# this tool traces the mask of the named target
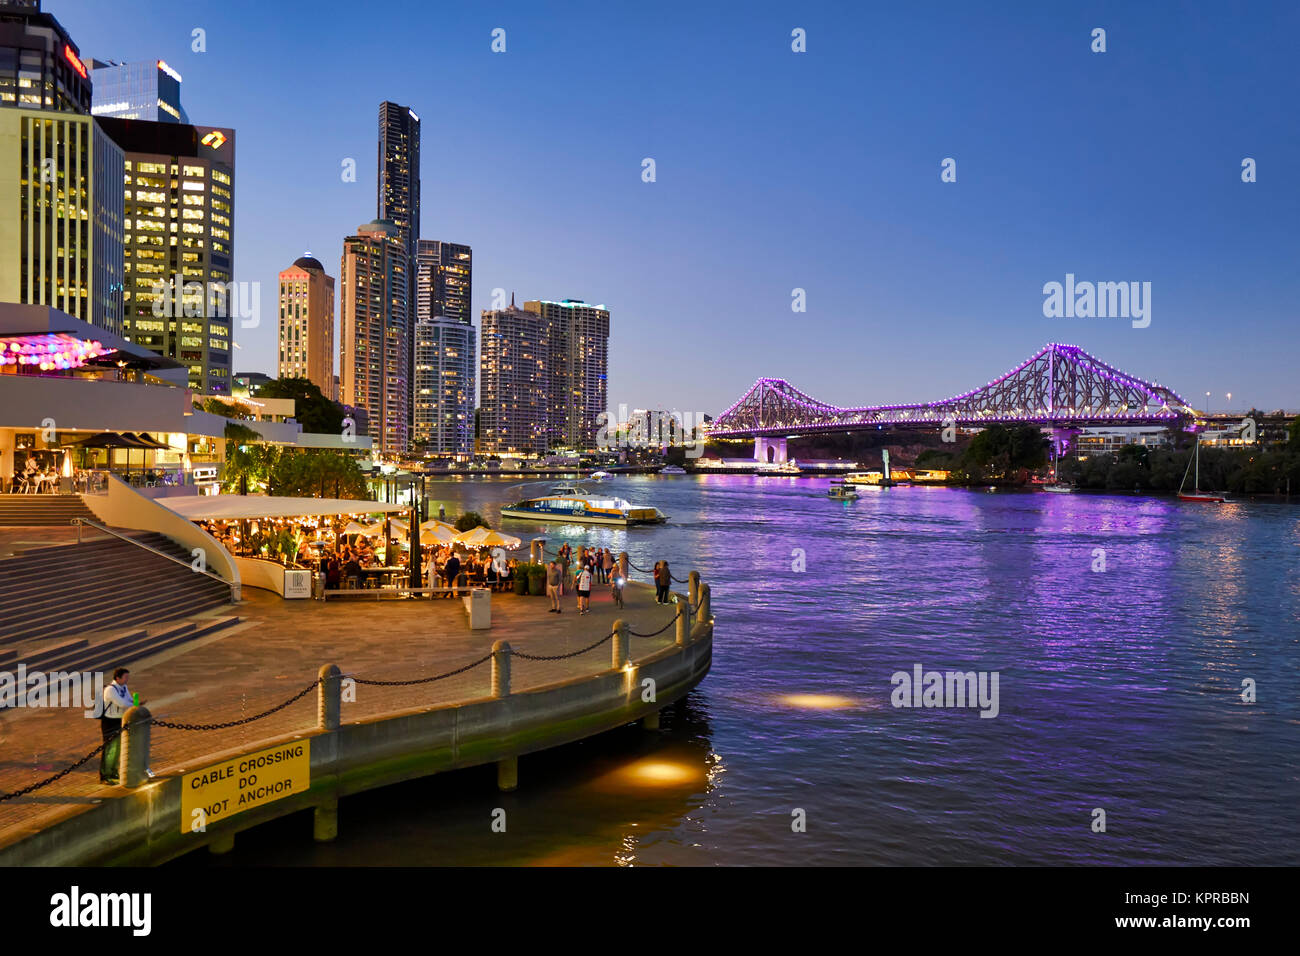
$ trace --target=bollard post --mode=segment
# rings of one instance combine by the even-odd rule
[[[530,544],[530,562],[534,564],[545,563],[545,538],[533,538]]]
[[[698,604],[699,594],[700,576],[698,572],[693,570],[688,575],[688,594],[690,605],[693,609]]]
[[[627,663],[629,659],[629,638],[626,624],[621,618],[614,622],[614,636],[612,642],[612,668],[621,670]]]
[[[618,560],[619,575],[625,582],[629,580],[629,561],[627,552],[624,551],[620,553]]]
[[[711,623],[712,619],[711,608],[711,589],[709,583],[702,583],[700,587],[700,606],[698,619],[706,624]]]
[[[691,605],[689,599],[677,601],[678,615],[676,619],[676,625],[675,642],[677,646],[682,647],[688,644],[691,624]]]
[[[323,731],[335,731],[339,729],[341,718],[341,671],[336,665],[328,664],[321,667],[319,673],[320,682],[317,687],[318,695],[318,728]]]
[[[139,705],[130,708],[123,714],[119,760],[119,780],[124,787],[135,788],[149,781],[149,774],[151,714],[145,706]]]
[[[499,699],[509,696],[511,692],[511,645],[506,641],[500,640],[493,643],[491,662],[491,677],[492,697]]]

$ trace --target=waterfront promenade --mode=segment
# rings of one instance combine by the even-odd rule
[[[550,614],[545,598],[492,594],[492,629],[471,632],[460,600],[356,602],[287,601],[255,589],[246,589],[243,603],[218,613],[238,613],[238,626],[142,660],[120,662],[131,669],[130,685],[157,721],[198,725],[241,721],[277,706],[315,683],[322,665],[335,663],[346,677],[356,677],[355,700],[342,703],[340,721],[343,727],[493,697],[491,662],[434,682],[404,686],[377,686],[363,681],[404,681],[442,674],[485,657],[495,641],[508,640],[514,652],[549,657],[567,655],[602,640],[621,618],[631,632],[628,658],[635,663],[674,648],[678,605],[656,606],[650,586],[631,583],[624,591],[626,608],[616,609],[604,587],[594,592],[590,615],[578,615],[572,594],[564,598],[564,614]],[[77,709],[43,708],[0,711],[0,794],[20,789],[63,769],[99,745],[99,724]],[[153,726],[149,767],[161,778],[204,767],[232,752],[249,753],[262,743],[317,729],[317,694],[314,688],[293,703],[265,717],[223,729],[194,731]],[[25,838],[127,794],[126,789],[99,784],[98,757],[36,792],[0,803],[0,856]],[[559,660],[512,659],[511,694],[611,673],[611,644],[606,641],[586,652]]]

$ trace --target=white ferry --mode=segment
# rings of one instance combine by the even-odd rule
[[[502,517],[524,520],[600,524],[627,526],[664,523],[668,518],[655,507],[634,505],[624,499],[616,497],[595,497],[574,486],[557,486],[549,496],[527,499],[501,509]]]
[[[660,469],[658,473],[662,475],[684,475],[688,473],[683,467],[675,465],[667,465]]]

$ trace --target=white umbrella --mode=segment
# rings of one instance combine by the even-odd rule
[[[426,524],[437,524],[441,526],[434,528],[426,528],[423,524],[420,539],[421,544],[425,546],[431,546],[454,543],[457,539],[457,532],[449,526],[434,522],[426,522]]]
[[[354,521],[348,524],[343,533],[345,535],[359,534],[364,536],[371,537],[382,534],[382,526],[373,527],[364,525]]]

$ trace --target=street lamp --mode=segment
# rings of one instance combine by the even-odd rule
[[[1206,407],[1206,413],[1209,414],[1210,410],[1210,400],[1211,392],[1207,390],[1206,395],[1207,400]]]
[[[1232,396],[1232,392],[1227,392],[1226,396],[1228,404],[1227,410],[1231,411],[1230,410]]]

